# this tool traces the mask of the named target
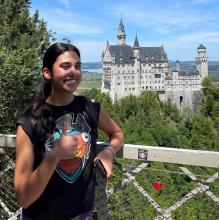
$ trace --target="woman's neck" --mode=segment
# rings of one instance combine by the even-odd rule
[[[74,99],[74,95],[73,93],[71,94],[67,95],[69,96],[63,95],[55,95],[51,94],[46,100],[46,102],[52,105],[59,106],[64,106],[70,104]]]

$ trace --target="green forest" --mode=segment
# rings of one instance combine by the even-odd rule
[[[80,87],[78,93],[92,98],[101,103],[108,113],[122,128],[125,134],[125,143],[155,146],[161,146],[179,148],[184,148],[215,151],[219,151],[219,87],[214,84],[210,78],[206,78],[203,82],[203,100],[201,105],[196,107],[195,112],[190,109],[184,109],[181,113],[175,106],[170,103],[162,103],[156,93],[152,92],[144,92],[139,97],[132,96],[126,97],[117,102],[112,104],[110,98],[105,94],[101,94],[99,90],[91,87],[96,87],[96,81],[88,77],[85,79],[94,84],[87,88]],[[26,0],[0,0],[0,134],[15,134],[15,124],[21,111],[29,103],[35,98],[38,91],[41,77],[41,62],[43,54],[48,46],[55,38],[55,33],[47,29],[46,21],[40,19],[38,10],[31,16],[29,9],[30,5],[30,1]],[[158,163],[151,163],[148,167],[134,177],[138,182],[159,204],[162,208],[171,206],[179,199],[188,193],[195,187],[196,183],[186,176],[179,174],[181,172],[178,166],[174,165]],[[132,184],[128,184],[119,188],[109,199],[109,210],[114,219],[154,219],[157,215],[156,211],[151,205],[146,198],[141,195]],[[213,201],[203,194],[199,194],[172,213],[172,219],[186,220],[190,219],[193,220],[218,219],[219,215],[218,206]],[[190,171],[200,176],[197,181],[201,181],[206,176],[212,175],[217,171],[214,169],[195,167],[189,167]],[[115,165],[114,176],[107,186],[110,188],[117,185],[125,178],[121,168]],[[141,161],[127,160],[120,158],[116,162],[123,165],[123,169],[130,171],[135,167],[139,165]],[[215,195],[219,197],[219,182],[217,178],[217,182],[209,183],[209,188]],[[166,186],[158,192],[154,190],[152,183],[157,179],[161,180]],[[99,132],[99,141],[107,141],[106,137],[103,133]],[[83,86],[87,83],[83,81]]]

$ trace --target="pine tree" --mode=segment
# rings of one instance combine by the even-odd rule
[[[37,10],[31,17],[29,12],[30,4],[30,0],[1,0],[0,3],[0,133],[10,133],[15,131],[15,123],[18,117],[19,113],[24,107],[28,103],[32,100],[35,96],[41,75],[40,64],[42,56],[45,50],[49,46],[49,41],[52,36],[51,32],[47,30],[45,21],[39,19],[39,13]]]

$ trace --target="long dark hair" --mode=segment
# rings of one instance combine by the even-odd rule
[[[39,141],[39,138],[44,137],[46,133],[52,133],[53,130],[55,126],[55,123],[51,116],[51,114],[46,103],[46,99],[50,96],[52,88],[51,81],[43,77],[42,80],[39,95],[37,99],[24,111],[24,115],[26,114],[31,115],[31,121],[30,121],[32,129],[36,131],[37,136],[32,138],[36,138],[36,141]],[[72,51],[76,53],[79,57],[80,59],[80,53],[78,49],[78,48],[71,44],[67,43],[53,43],[47,50],[44,55],[43,62],[42,71],[44,68],[48,68],[52,74],[52,69],[53,65],[58,57],[62,54],[67,51]]]

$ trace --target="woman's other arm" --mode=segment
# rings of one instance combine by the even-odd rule
[[[107,113],[103,108],[101,108],[99,118],[98,128],[102,130],[109,138],[109,147],[107,147],[102,151],[99,153],[95,159],[95,160],[100,159],[102,162],[105,168],[107,173],[107,177],[111,177],[112,173],[112,166],[114,154],[115,153],[120,149],[123,144],[124,140],[124,136],[122,131],[120,128]]]

